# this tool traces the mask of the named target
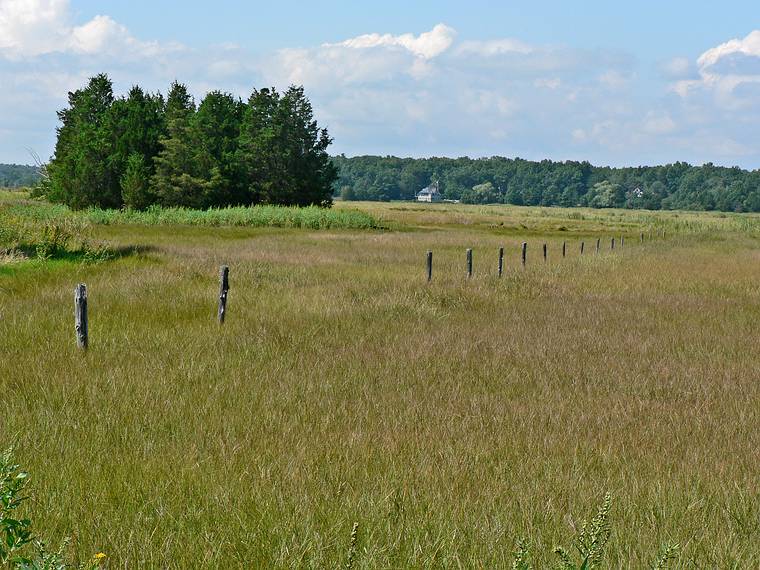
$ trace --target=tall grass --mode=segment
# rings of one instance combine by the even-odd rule
[[[760,247],[757,236],[722,217],[704,234],[677,233],[641,244],[627,238],[624,249],[579,257],[578,242],[591,236],[636,235],[645,226],[613,211],[594,219],[568,219],[568,210],[499,209],[399,210],[372,205],[373,218],[419,231],[314,231],[163,225],[93,225],[93,237],[121,246],[153,246],[151,252],[100,264],[52,265],[35,273],[0,274],[0,434],[16,441],[18,459],[35,477],[30,516],[43,536],[74,536],[80,552],[105,552],[115,568],[433,568],[509,568],[518,538],[531,543],[531,565],[544,569],[558,560],[552,550],[580,533],[580,520],[608,489],[614,498],[614,524],[603,555],[609,568],[646,568],[665,543],[681,545],[679,562],[697,568],[760,568],[760,352],[757,348],[760,314]],[[89,285],[90,350],[75,349],[71,292],[78,281]],[[223,328],[215,320],[219,264],[231,266],[228,314]],[[474,278],[465,279],[464,248],[474,248]],[[506,249],[506,271],[501,280],[495,274],[498,246]],[[425,251],[434,250],[433,282],[425,281]],[[529,241],[527,268],[519,266],[520,242]],[[547,264],[537,256],[544,241],[550,249]],[[561,241],[568,241],[568,258],[560,258]]]
[[[70,219],[79,219],[93,224],[106,225],[172,225],[217,226],[274,227],[309,229],[370,229],[379,227],[378,221],[368,213],[359,210],[343,209],[331,209],[316,207],[294,207],[267,205],[201,210],[182,208],[165,208],[154,206],[144,211],[128,210],[106,210],[95,208],[79,211],[72,211],[65,206],[33,201],[10,201],[7,197],[4,204],[0,199],[0,216],[4,209],[8,215],[35,221]]]

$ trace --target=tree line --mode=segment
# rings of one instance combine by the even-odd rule
[[[432,182],[437,182],[444,198],[477,204],[498,203],[537,206],[572,206],[660,209],[714,210],[744,212],[760,212],[760,170],[749,171],[734,167],[721,167],[708,163],[702,166],[694,166],[681,162],[661,166],[618,168],[592,166],[589,162],[543,160],[539,162],[498,157],[477,159],[465,158],[430,158],[422,159],[370,156],[348,157],[341,155],[332,158],[337,170],[336,193],[346,200],[414,200],[415,193]]]
[[[282,93],[266,88],[253,91],[247,102],[221,91],[210,91],[197,106],[186,85],[173,82],[165,99],[161,93],[148,93],[138,86],[133,86],[126,96],[114,97],[112,82],[106,74],[100,74],[90,79],[86,87],[68,94],[68,107],[58,112],[57,142],[39,192],[52,201],[64,203],[76,209],[90,207],[144,209],[152,205],[204,208],[264,203],[290,205],[330,205],[336,173],[327,151],[332,141],[326,129],[317,126],[311,105],[302,87],[292,86]]]
[[[38,168],[34,166],[13,164],[0,164],[0,187],[9,188],[15,188],[28,187],[32,186],[38,182],[40,174]]]

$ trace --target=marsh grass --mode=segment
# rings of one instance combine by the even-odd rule
[[[354,209],[334,209],[315,207],[296,207],[265,205],[199,210],[153,206],[144,211],[130,210],[107,210],[92,208],[75,212],[65,206],[51,204],[37,200],[19,199],[19,194],[4,193],[0,195],[0,215],[21,219],[30,223],[54,221],[59,222],[64,220],[97,225],[170,225],[267,227],[313,229],[371,229],[380,227],[379,223],[367,212]]]
[[[708,216],[702,230],[669,231],[667,238],[635,243],[640,228],[702,220],[703,214],[593,212],[594,219],[575,219],[571,210],[462,207],[417,211],[358,204],[375,218],[400,231],[145,225],[93,225],[93,237],[119,248],[137,248],[137,254],[101,264],[59,263],[0,276],[0,433],[16,437],[19,460],[34,475],[35,492],[30,514],[45,536],[73,536],[81,552],[107,551],[112,567],[268,567],[353,568],[510,567],[518,538],[529,539],[537,569],[556,562],[552,549],[578,533],[579,521],[607,490],[614,496],[614,526],[604,554],[609,567],[647,567],[665,543],[679,543],[684,567],[757,568],[760,564],[760,352],[757,348],[760,317],[760,247],[755,222]],[[91,344],[87,354],[75,350],[71,295],[77,282],[88,284]],[[625,249],[579,257],[578,242],[626,231]],[[218,266],[229,264],[231,289],[225,326],[215,324]],[[495,277],[497,247],[507,248],[507,270],[501,281]],[[474,248],[474,278],[466,280],[464,249]],[[434,250],[433,282],[425,284],[424,255]],[[528,267],[519,267],[519,243],[529,241]],[[549,244],[549,263],[537,257],[542,242]],[[568,258],[558,258],[561,241],[568,241]],[[349,540],[354,521],[359,523],[357,539]]]

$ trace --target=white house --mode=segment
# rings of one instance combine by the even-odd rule
[[[438,186],[438,182],[435,182],[421,190],[416,194],[416,200],[419,202],[440,202],[444,200],[439,190]]]

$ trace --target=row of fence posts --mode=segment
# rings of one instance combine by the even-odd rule
[[[80,283],[75,288],[74,296],[75,310],[75,330],[77,346],[81,349],[86,350],[89,343],[87,288],[86,284]],[[224,324],[227,310],[227,300],[229,289],[229,267],[224,265],[220,267],[220,286],[218,304],[217,319],[220,325]],[[473,252],[472,248],[466,248],[466,267],[467,277],[471,278],[473,274]],[[433,263],[433,252],[429,250],[426,256],[426,267],[427,281],[432,281]],[[502,277],[504,266],[504,247],[500,247],[498,251],[498,277]],[[523,242],[521,246],[521,263],[524,268],[527,262],[527,242]],[[544,262],[548,261],[548,251],[547,246],[545,242],[542,249]],[[561,251],[562,258],[566,258],[567,244],[563,240]],[[596,239],[596,253],[600,253],[601,239]],[[584,255],[585,241],[580,241],[580,254]],[[611,250],[615,250],[615,238],[613,237],[610,244]],[[619,244],[622,249],[624,245],[624,236],[621,236]],[[642,231],[640,235],[640,242],[645,242],[645,235]],[[665,231],[661,230],[661,237],[665,238]],[[651,231],[649,236],[651,240]]]
[[[75,310],[75,329],[77,345],[80,349],[86,350],[88,348],[89,340],[87,288],[86,284],[78,284],[75,288],[74,298]],[[220,288],[218,302],[217,318],[220,325],[224,323],[227,310],[227,300],[229,289],[229,267],[225,265],[220,267]]]
[[[470,248],[466,248],[466,273],[468,278],[472,277],[473,273],[473,250]],[[433,269],[433,252],[429,249],[426,254],[426,269],[427,281],[431,281]],[[504,247],[500,247],[498,251],[498,277],[502,277],[504,269]],[[521,263],[524,268],[527,262],[527,242],[523,242],[521,246]],[[544,242],[542,246],[543,261],[548,262],[548,246]],[[563,240],[561,248],[561,256],[565,259],[567,252],[567,242]],[[601,250],[601,238],[597,238],[595,245],[595,251],[598,255]],[[616,240],[613,236],[610,241],[610,250],[614,252],[616,245]],[[619,248],[623,248],[625,243],[625,236],[621,236],[618,244]],[[580,241],[580,254],[583,255],[585,250],[585,241]],[[639,237],[642,244],[645,240],[645,234],[642,232]],[[662,238],[666,237],[663,229],[660,234]],[[653,236],[649,233],[649,240]]]

